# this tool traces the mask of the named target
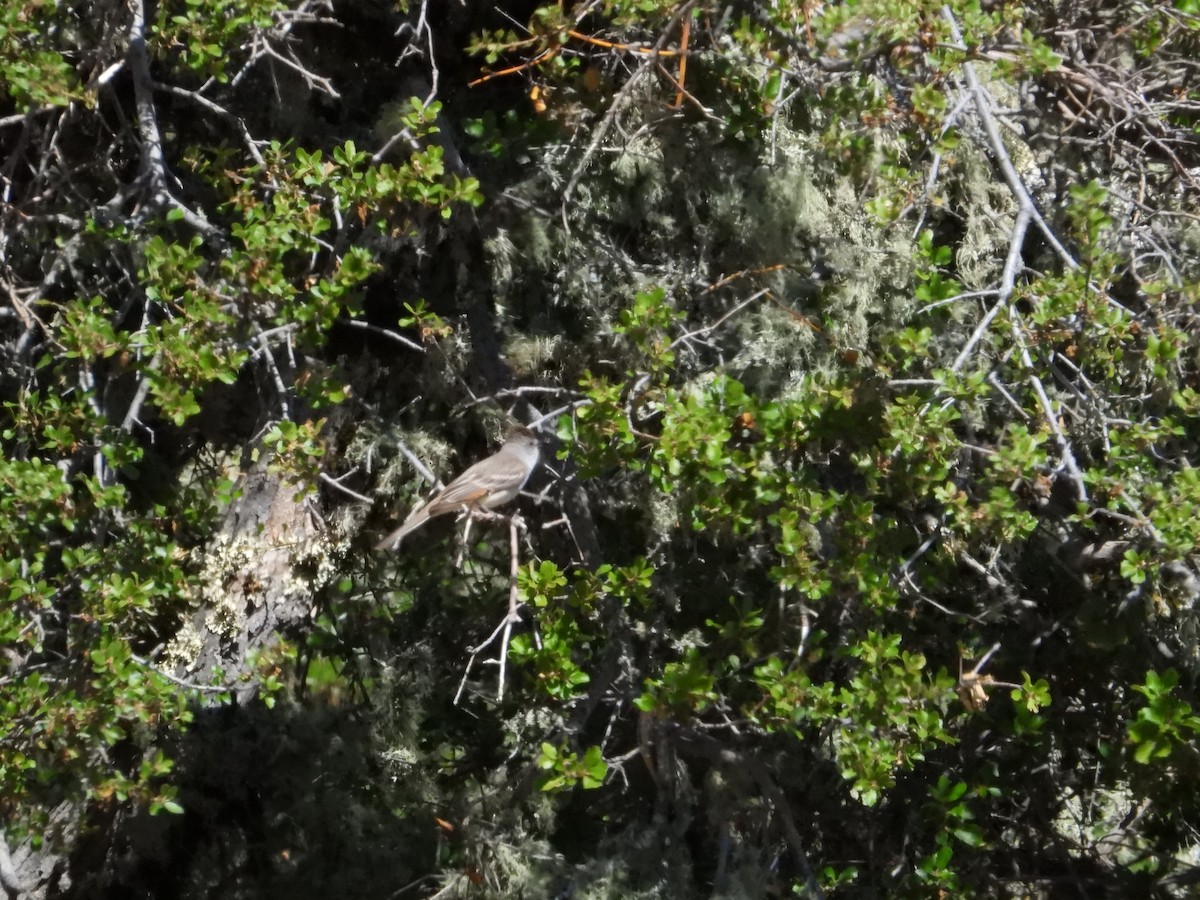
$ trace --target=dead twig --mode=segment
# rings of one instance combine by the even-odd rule
[[[957,374],[967,362],[977,345],[996,317],[1007,306],[1015,287],[1016,274],[1021,265],[1021,249],[1028,226],[1032,218],[1032,211],[1026,207],[1020,207],[1010,238],[1008,253],[996,302],[979,323],[951,366],[951,371]]]
[[[634,71],[617,93],[601,121],[597,126],[589,143],[563,189],[560,209],[564,228],[569,231],[568,214],[570,200],[579,182],[602,143],[615,123],[618,116],[632,97],[634,89],[639,82],[657,63],[660,53],[670,34],[683,18],[688,15],[695,4],[695,0],[688,0],[677,11],[643,61]]]
[[[268,339],[264,335],[259,335],[259,341],[268,370],[270,372],[279,397],[282,419],[290,419],[290,406],[287,398],[288,392],[274,358]]]
[[[335,479],[331,476],[324,472],[320,472],[318,477],[322,482],[360,502],[370,504],[374,502],[372,498],[367,497],[348,488],[341,484],[339,479]],[[343,478],[355,473],[353,471],[341,476]]]
[[[1071,445],[1059,424],[1058,417],[1048,396],[1044,386],[1034,367],[1031,354],[1015,319],[1010,323],[1010,330],[1019,353],[1019,358],[1026,371],[1026,376],[1037,398],[1043,413],[1043,418],[1054,437],[1061,458],[1075,486],[1078,499],[1082,502],[1088,502],[1088,495],[1083,474],[1076,461]]]
[[[418,353],[426,353],[426,348],[412,340],[394,331],[387,329],[357,319],[348,319],[339,323],[351,327],[384,337]]]
[[[174,197],[169,188],[168,171],[152,93],[154,82],[151,77],[145,36],[146,28],[144,0],[130,0],[132,16],[129,34],[127,57],[133,80],[138,129],[141,142],[142,167],[141,178],[145,181],[152,207],[172,209],[195,230],[220,243],[225,243],[219,230]]]
[[[497,662],[499,667],[498,685],[496,702],[501,703],[504,697],[508,651],[513,625],[520,621],[520,609],[523,604],[519,600],[518,580],[519,570],[519,534],[526,526],[519,515],[513,514],[509,519],[510,543],[510,580],[509,601],[507,614],[486,639],[471,650],[471,654],[453,701],[456,706],[459,702],[477,656],[494,643],[498,637],[502,640]]]
[[[1013,164],[999,133],[991,108],[991,98],[979,82],[971,62],[963,61],[962,68],[967,88],[971,95],[992,156],[1020,208],[1038,227],[1047,241],[1068,268],[1077,269],[1080,265],[1063,245],[1038,210],[1027,187]],[[956,20],[949,6],[943,6],[942,14],[949,24],[955,41],[961,45],[963,39]]]
[[[189,690],[205,693],[232,693],[235,687],[224,685],[204,685],[187,681],[171,674],[155,666],[151,661],[134,654],[130,654],[130,659],[137,664],[163,678],[179,687]]]
[[[696,337],[709,333],[717,328],[726,321],[765,295],[769,294],[768,289],[761,289],[711,323],[701,328],[685,333],[674,340],[667,346],[666,351],[670,351],[680,344]]]
[[[239,134],[248,153],[264,174],[268,174],[266,164],[253,137],[250,133],[243,119],[198,92],[192,91],[173,85],[152,81],[150,86],[153,90],[186,100],[197,105],[231,125]],[[272,180],[272,186],[276,186]]]

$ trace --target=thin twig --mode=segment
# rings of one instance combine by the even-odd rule
[[[519,530],[524,526],[518,515],[513,515],[510,520],[510,583],[509,606],[504,629],[500,657],[499,680],[497,703],[503,702],[505,685],[507,656],[513,623],[520,621],[519,612],[518,580],[519,568]]]
[[[341,99],[341,95],[333,86],[331,81],[325,77],[314,74],[295,58],[289,49],[287,56],[283,55],[264,39],[261,54],[269,57],[281,63],[301,76],[310,88],[323,92],[333,99]]]
[[[996,317],[1007,305],[1015,287],[1016,274],[1021,262],[1021,247],[1033,213],[1029,208],[1022,206],[1018,213],[1009,242],[1009,249],[996,302],[980,322],[956,358],[951,367],[951,372],[958,373],[969,359],[973,351]]]
[[[147,670],[151,671],[177,686],[187,689],[207,693],[230,693],[235,689],[231,686],[217,685],[200,685],[177,677],[157,667],[150,661],[135,654],[130,654],[130,659]]]
[[[420,459],[407,445],[402,442],[397,441],[397,448],[413,466],[419,475],[430,484],[438,488],[441,488],[441,481]]]
[[[321,481],[342,492],[360,502],[371,504],[374,500],[350,489],[341,484],[338,480],[333,478],[325,472],[321,472],[318,477]],[[353,473],[346,473],[348,475]]]
[[[155,90],[185,99],[200,106],[230,124],[238,131],[249,154],[265,175],[269,176],[265,162],[243,119],[201,94],[173,85],[152,81],[150,86]]]
[[[592,405],[593,401],[588,398],[584,398],[557,408],[546,413],[536,419],[527,426],[531,429],[536,430],[540,428],[542,424],[549,420],[557,418],[558,416],[585,406]]]
[[[498,662],[499,668],[499,681],[496,701],[502,703],[504,696],[508,648],[510,644],[512,628],[514,624],[520,621],[520,609],[522,605],[519,599],[518,586],[519,564],[519,532],[525,529],[525,524],[519,515],[515,514],[509,517],[510,537],[510,586],[508,611],[505,617],[484,641],[472,649],[468,662],[453,701],[454,705],[458,705],[475,661],[479,654],[501,637],[501,645]]]
[[[1027,421],[1031,420],[1032,416],[1027,412],[1000,381],[996,372],[992,370],[987,377],[987,381],[995,388],[1019,417]]]
[[[409,349],[422,353],[426,352],[425,347],[393,331],[359,320],[350,319],[340,322],[350,327],[360,329],[382,336],[399,343]]]
[[[145,371],[140,374],[137,388],[121,425],[123,431],[130,432],[134,423],[138,421],[138,416],[151,388],[149,373],[154,372],[162,362],[162,352],[158,351],[151,360]]]
[[[614,124],[618,115],[632,96],[634,87],[656,64],[663,46],[674,28],[684,16],[689,14],[696,0],[688,0],[676,12],[644,59],[617,93],[602,120],[597,126],[583,155],[575,167],[562,193],[561,214],[564,228],[569,230],[568,217],[569,204],[574,191],[602,142]]]
[[[1026,375],[1042,408],[1043,418],[1053,435],[1063,462],[1075,485],[1077,497],[1080,501],[1087,502],[1088,496],[1083,474],[1077,463],[1070,443],[1059,425],[1057,416],[1040,378],[1036,373],[1030,353],[1015,319],[1009,327],[1017,346],[1021,361],[1026,370]]]
[[[944,299],[930,303],[922,307],[918,311],[919,314],[925,314],[941,307],[959,302],[963,300],[995,296],[1000,292],[994,289],[984,289],[986,290],[966,291]]]
[[[680,343],[712,331],[752,303],[770,292],[766,289],[761,289],[714,321],[706,326],[684,334],[672,341],[667,347],[667,352],[673,349]]]
[[[991,99],[978,80],[972,62],[964,61],[962,67],[967,87],[974,99],[974,104],[993,156],[1022,211],[1026,211],[1063,262],[1070,269],[1079,269],[1079,264],[1065,248],[1041,215],[1021,177],[1013,164],[999,133],[991,108]],[[955,41],[961,44],[963,39],[956,20],[949,6],[942,6],[942,14],[948,23]]]
[[[290,420],[290,409],[287,397],[287,389],[284,384],[281,374],[276,364],[267,339],[264,335],[259,335],[259,339],[268,368],[272,375],[275,386],[279,396],[282,418]]]

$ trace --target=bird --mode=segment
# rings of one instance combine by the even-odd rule
[[[539,442],[533,431],[518,425],[509,432],[505,442],[496,453],[472,465],[425,504],[413,510],[405,521],[376,545],[377,550],[397,547],[403,538],[433,517],[461,510],[477,511],[494,509],[515,499],[538,464],[539,458]]]

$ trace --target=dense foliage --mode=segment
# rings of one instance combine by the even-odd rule
[[[42,896],[532,896],[618,897],[1186,895],[1199,876],[1200,594],[1200,338],[1200,10],[1194,1],[1035,5],[975,1],[474,3],[175,0],[71,4],[0,0],[0,442],[0,636],[1,886]],[[520,507],[525,530],[437,521],[388,554],[370,548],[429,488],[485,454],[511,417],[542,423],[547,451]]]

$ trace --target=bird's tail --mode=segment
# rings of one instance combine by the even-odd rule
[[[412,513],[404,523],[390,533],[375,545],[375,550],[395,549],[405,536],[425,523],[429,517],[426,505]]]

